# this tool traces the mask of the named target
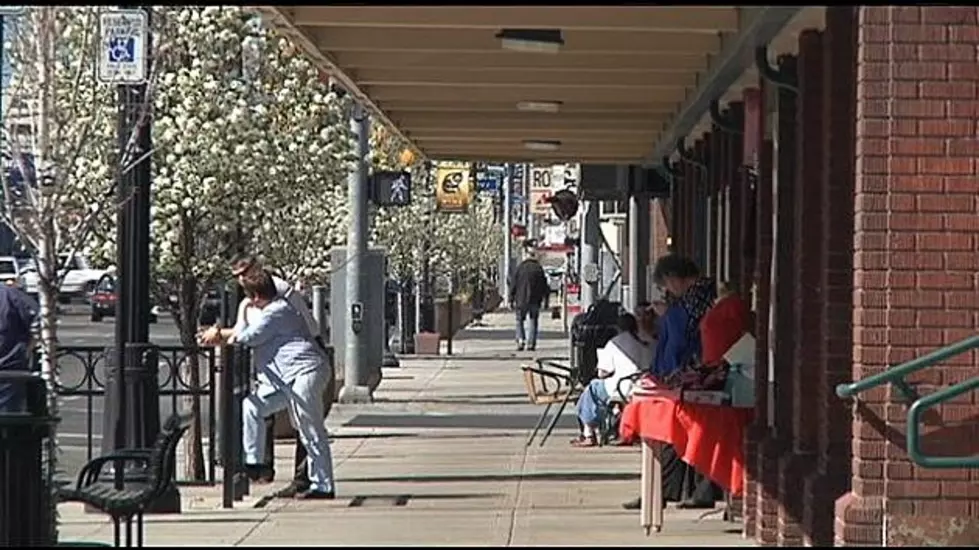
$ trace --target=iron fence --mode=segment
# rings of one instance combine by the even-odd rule
[[[189,459],[186,452],[178,454],[177,484],[205,483],[211,485],[216,484],[217,448],[217,385],[215,381],[216,359],[215,349],[208,347],[159,346],[158,387],[160,402],[160,418],[165,419],[175,412],[188,410],[180,401],[196,397],[200,399],[202,438],[205,462],[205,480],[186,479],[184,465]],[[57,390],[63,404],[71,406],[61,411],[62,425],[68,413],[78,413],[77,400],[83,401],[84,430],[85,438],[84,449],[86,462],[105,452],[96,442],[97,437],[101,439],[111,434],[104,421],[106,387],[113,361],[113,348],[101,346],[62,346],[58,348],[57,361],[59,383]],[[198,360],[196,367],[191,366],[194,357]]]

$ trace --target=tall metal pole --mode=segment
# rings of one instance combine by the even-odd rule
[[[370,402],[371,396],[368,385],[369,367],[366,362],[367,356],[367,328],[364,324],[364,303],[368,291],[363,284],[363,265],[367,250],[368,226],[368,168],[366,161],[369,150],[370,123],[368,114],[361,104],[354,104],[350,120],[350,129],[356,137],[356,161],[348,177],[348,199],[350,215],[350,224],[347,241],[345,286],[347,310],[344,316],[345,348],[345,380],[338,399],[346,403]]]
[[[524,202],[526,226],[526,239],[537,239],[536,216],[534,212],[534,207],[532,193],[533,189],[532,164],[523,164],[524,182],[524,196],[526,199]]]
[[[512,200],[512,174],[514,168],[512,164],[508,164],[503,184],[503,239],[504,245],[503,272],[501,278],[501,289],[503,302],[505,309],[510,307],[509,301],[510,279],[512,272],[513,251],[512,248],[512,227],[513,223]]]
[[[583,312],[592,305],[599,294],[599,285],[601,281],[601,275],[598,262],[600,245],[600,217],[598,201],[589,200],[583,202],[580,254],[581,254],[580,291],[580,304]]]
[[[628,218],[628,240],[629,260],[628,264],[629,288],[629,302],[627,306],[630,311],[635,311],[638,304],[646,299],[647,295],[645,272],[649,261],[649,244],[651,231],[650,224],[650,206],[651,202],[648,195],[642,192],[641,188],[643,171],[638,169],[633,171],[632,187],[633,191],[630,195]]]

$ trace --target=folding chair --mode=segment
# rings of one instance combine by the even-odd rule
[[[530,446],[547,419],[553,405],[558,404],[558,409],[551,419],[538,445],[543,446],[549,437],[570,400],[577,397],[584,390],[578,380],[576,368],[560,362],[566,360],[562,358],[536,358],[535,362],[536,366],[525,365],[521,367],[523,374],[528,396],[533,404],[544,404],[545,408],[525,445]]]

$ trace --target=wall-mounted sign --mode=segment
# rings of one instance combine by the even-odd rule
[[[449,162],[438,162],[436,170],[436,210],[442,212],[466,212],[472,199],[472,184],[471,167],[469,163]]]

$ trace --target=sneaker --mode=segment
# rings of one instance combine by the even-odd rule
[[[310,488],[310,484],[308,481],[304,482],[294,480],[287,486],[275,493],[275,498],[295,498],[298,494],[307,492]]]
[[[271,483],[274,479],[275,472],[272,468],[266,465],[260,465],[246,464],[244,467],[244,471],[250,481],[258,484]]]
[[[523,342],[518,342],[517,345],[516,349],[519,353],[519,351],[524,351],[525,347],[525,346]]]
[[[535,351],[536,349],[536,344],[531,344],[527,346],[527,350],[530,351]]]
[[[299,492],[295,494],[294,498],[300,500],[335,500],[335,491],[330,491],[308,490],[303,492]]]
[[[637,497],[639,498],[622,503],[622,507],[627,510],[641,510],[641,497]]]

